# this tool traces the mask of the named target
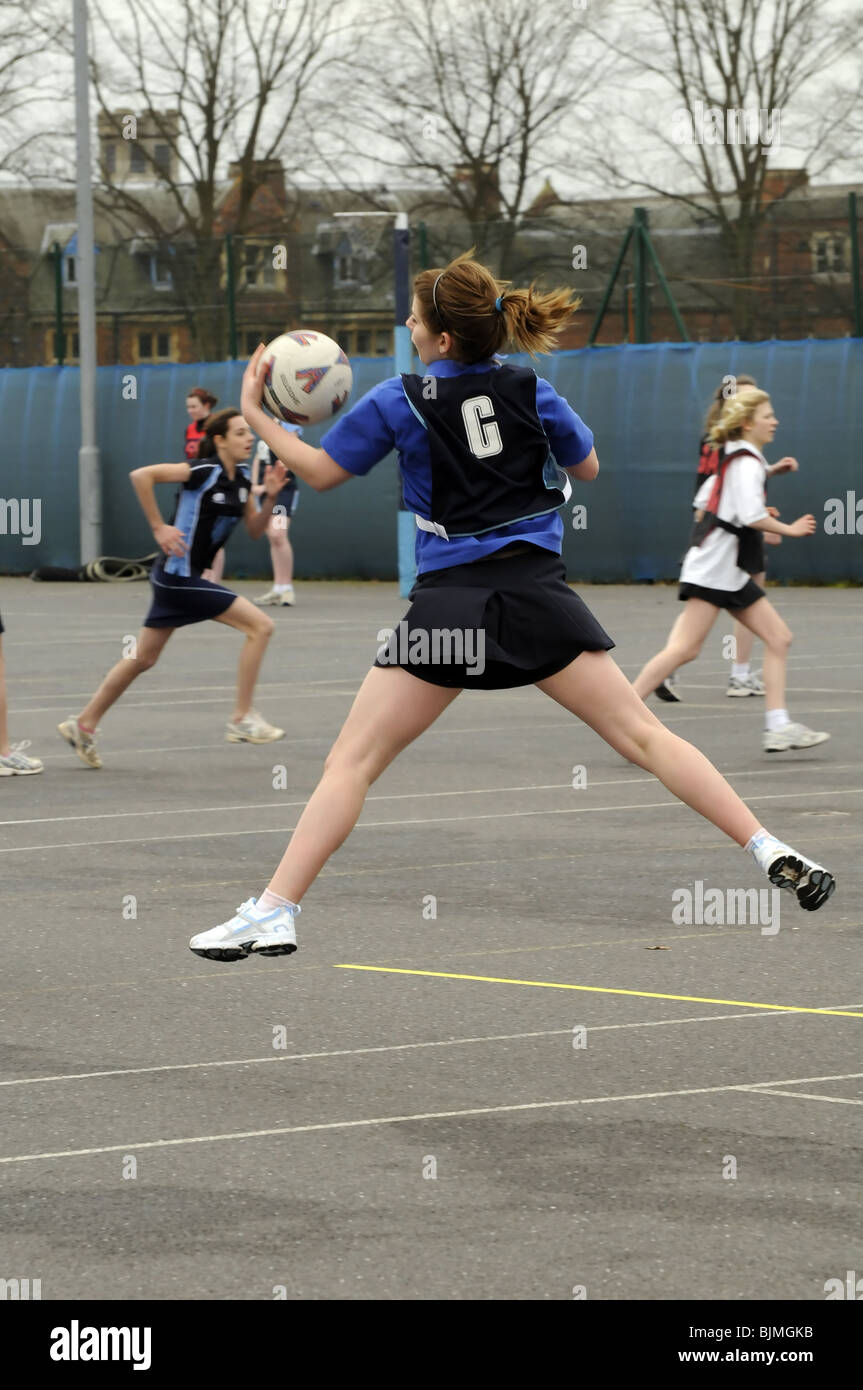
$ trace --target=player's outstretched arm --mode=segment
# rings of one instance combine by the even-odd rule
[[[265,345],[261,344],[247,366],[243,380],[241,399],[242,415],[251,429],[264,440],[275,455],[302,480],[317,491],[329,490],[351,479],[353,475],[341,467],[323,450],[307,444],[280,428],[275,420],[262,407],[263,381],[266,368],[264,360]]]
[[[580,481],[592,481],[599,473],[599,463],[595,448],[592,448],[589,454],[576,465],[568,467],[564,470],[569,476]]]
[[[155,539],[165,553],[171,555],[182,555],[187,548],[180,531],[164,522],[155,499],[154,487],[158,483],[183,483],[189,479],[191,471],[189,463],[168,464],[164,463],[139,468],[131,471],[129,475],[138,499]]]

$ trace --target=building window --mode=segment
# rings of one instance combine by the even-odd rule
[[[846,271],[847,265],[846,239],[842,236],[819,236],[814,239],[812,251],[813,257],[813,268],[815,273],[842,273]]]
[[[334,262],[334,284],[336,288],[366,283],[365,264],[363,257],[355,255],[336,255]]]
[[[158,171],[166,175],[170,174],[171,162],[171,152],[170,145],[159,143],[154,146],[154,152],[153,156],[155,165]]]
[[[116,146],[114,141],[107,141],[104,145],[104,168],[108,174],[114,174],[116,167]]]
[[[77,286],[77,266],[76,257],[68,255],[64,257],[63,266],[63,281],[64,285],[71,287]]]
[[[147,167],[147,162],[143,148],[138,142],[132,141],[130,144],[130,171],[133,173],[142,173],[146,171]]]
[[[167,254],[163,252],[156,252],[150,256],[150,277],[153,287],[158,290],[169,290],[173,288],[173,278]]]
[[[246,288],[253,288],[274,287],[276,278],[273,262],[272,247],[246,243],[244,247],[243,283]]]
[[[63,337],[63,355],[64,365],[74,365],[78,363],[80,354],[80,342],[78,333],[64,332]],[[55,331],[51,330],[46,334],[46,359],[48,364],[58,365]]]
[[[269,340],[266,333],[261,333],[254,330],[246,330],[244,338],[245,346],[245,354],[250,357],[252,356],[261,342]]]
[[[356,352],[358,356],[365,356],[370,355],[371,349],[371,332],[368,330],[357,330],[356,339]]]
[[[174,360],[172,340],[173,336],[170,331],[142,331],[137,334],[138,361],[143,363],[148,362],[164,362]]]
[[[391,354],[393,349],[392,330],[378,330],[376,334],[376,340],[375,349],[376,355],[386,356]]]

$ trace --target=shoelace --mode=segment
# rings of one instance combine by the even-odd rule
[[[25,750],[31,746],[31,740],[22,740],[18,742],[10,745],[10,755],[23,754]]]

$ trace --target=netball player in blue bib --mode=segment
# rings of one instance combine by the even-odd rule
[[[79,716],[71,716],[57,727],[89,769],[103,766],[96,742],[97,723],[135,679],[155,665],[175,629],[211,619],[239,629],[247,637],[240,655],[235,708],[225,736],[229,742],[267,743],[284,737],[284,731],[271,725],[251,707],[257,676],[275,624],[248,600],[202,576],[242,519],[253,539],[263,535],[287,472],[281,463],[265,472],[266,491],[259,511],[252,496],[247,460],[253,445],[253,433],[238,411],[230,407],[208,417],[196,461],[177,464],[158,464],[134,470],[130,475],[141,506],[165,557],[157,561],[150,573],[153,601],[137,639],[135,653],[117,662]],[[155,499],[154,486],[159,483],[181,484],[172,521],[165,524]]]
[[[398,453],[405,500],[417,515],[417,580],[405,620],[378,652],[272,880],[260,897],[246,900],[231,919],[191,938],[193,952],[217,961],[241,960],[250,954],[285,955],[296,950],[295,920],[301,898],[356,823],[370,786],[399,753],[430,726],[465,688],[500,688],[533,684],[592,728],[620,753],[654,773],[669,790],[750,851],[774,883],[795,892],[801,905],[812,910],[827,900],[834,886],[831,874],[770,835],[703,754],[665,728],[641,700],[609,654],[612,640],[566,583],[561,553],[563,526],[559,511],[573,481],[588,482],[598,474],[591,431],[545,379],[494,357],[509,342],[532,353],[549,351],[577,306],[566,291],[507,290],[467,255],[439,271],[423,271],[416,279],[408,326],[425,374],[391,378],[375,387],[313,447],[285,434],[262,408],[263,345],[245,373],[241,408],[250,425],[301,480],[321,492],[365,475],[394,448]],[[443,637],[460,636],[460,648],[444,650]]]

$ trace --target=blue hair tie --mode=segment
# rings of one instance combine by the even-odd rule
[[[502,312],[502,297],[498,296],[495,301],[495,308],[497,312]]]

